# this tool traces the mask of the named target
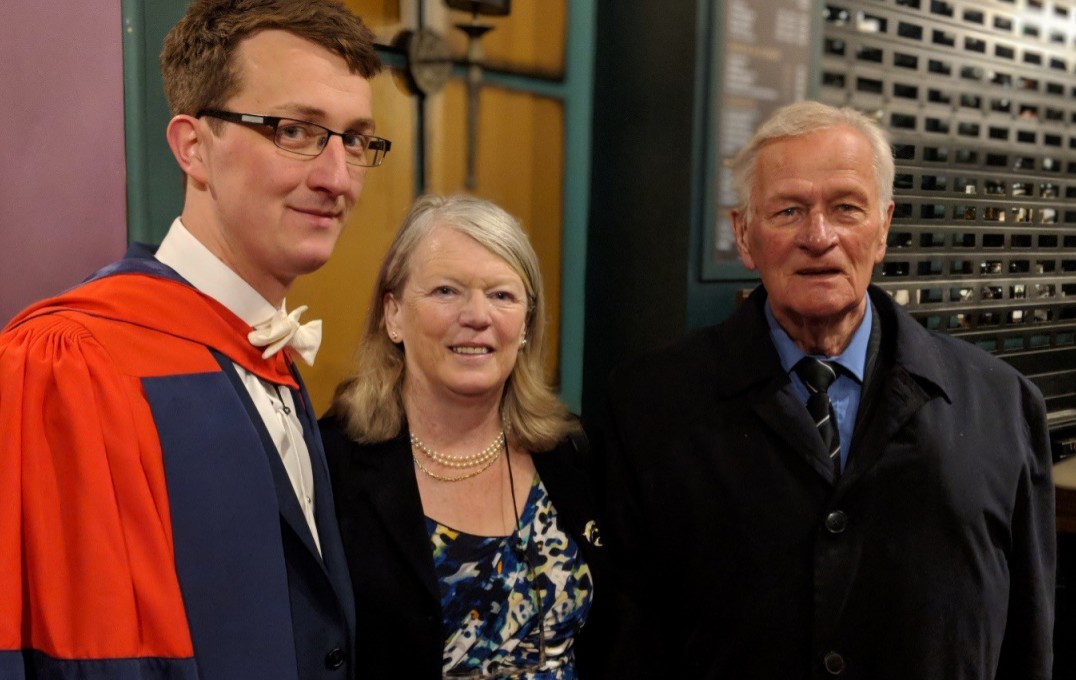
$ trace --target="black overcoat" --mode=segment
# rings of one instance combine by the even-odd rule
[[[726,323],[700,331],[614,371],[609,390],[610,420],[603,455],[607,545],[635,608],[619,617],[622,644],[638,653],[638,677],[785,680],[840,677],[867,680],[1044,680],[1050,677],[1055,548],[1051,458],[1043,399],[1036,388],[1012,368],[967,342],[927,331],[873,285],[869,291],[882,328],[874,372],[866,384],[846,470],[838,482],[814,449],[822,443],[779,362],[763,312],[765,291],[760,287]]]

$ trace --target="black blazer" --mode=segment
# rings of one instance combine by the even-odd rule
[[[394,440],[363,446],[350,439],[339,421],[326,417],[320,422],[341,532],[355,594],[357,613],[357,668],[359,677],[441,678],[444,637],[439,589],[415,474],[408,431],[401,432]],[[554,450],[533,455],[534,463],[565,528],[577,542],[591,570],[595,586],[595,602],[583,630],[574,643],[578,667],[588,677],[597,677],[601,667],[603,622],[607,585],[602,576],[606,566],[600,538],[593,532],[583,535],[589,523],[597,519],[587,466],[588,454],[567,439]]]
[[[640,659],[633,677],[734,678],[738,680],[792,680],[835,677],[862,680],[1044,680],[1050,676],[1055,543],[1051,459],[1043,400],[1036,387],[1010,367],[965,341],[926,331],[878,288],[869,291],[882,328],[876,368],[865,389],[846,471],[835,483],[831,469],[814,455],[822,443],[780,364],[763,312],[765,293],[760,287],[726,323],[698,331],[615,372],[610,386],[610,423],[605,434],[606,542],[636,608],[633,616],[620,617],[621,637]]]

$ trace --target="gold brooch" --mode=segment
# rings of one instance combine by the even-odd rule
[[[583,531],[583,535],[586,540],[596,547],[603,547],[599,528],[595,520],[591,520],[587,522]]]

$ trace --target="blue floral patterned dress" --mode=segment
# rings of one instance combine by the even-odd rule
[[[530,680],[575,680],[573,639],[584,624],[592,602],[593,588],[590,571],[572,538],[561,528],[543,483],[536,477],[519,520],[521,529],[509,536],[484,537],[466,534],[426,518],[426,523],[433,545],[434,563],[440,587],[445,641],[443,671],[446,677],[506,677]],[[535,608],[541,593],[541,623]],[[546,662],[540,665],[542,648]]]

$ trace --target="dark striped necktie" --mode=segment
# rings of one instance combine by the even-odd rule
[[[835,364],[805,356],[794,369],[807,387],[809,395],[806,406],[816,425],[836,475],[839,476],[841,471],[839,434],[837,420],[827,390],[838,377]]]

